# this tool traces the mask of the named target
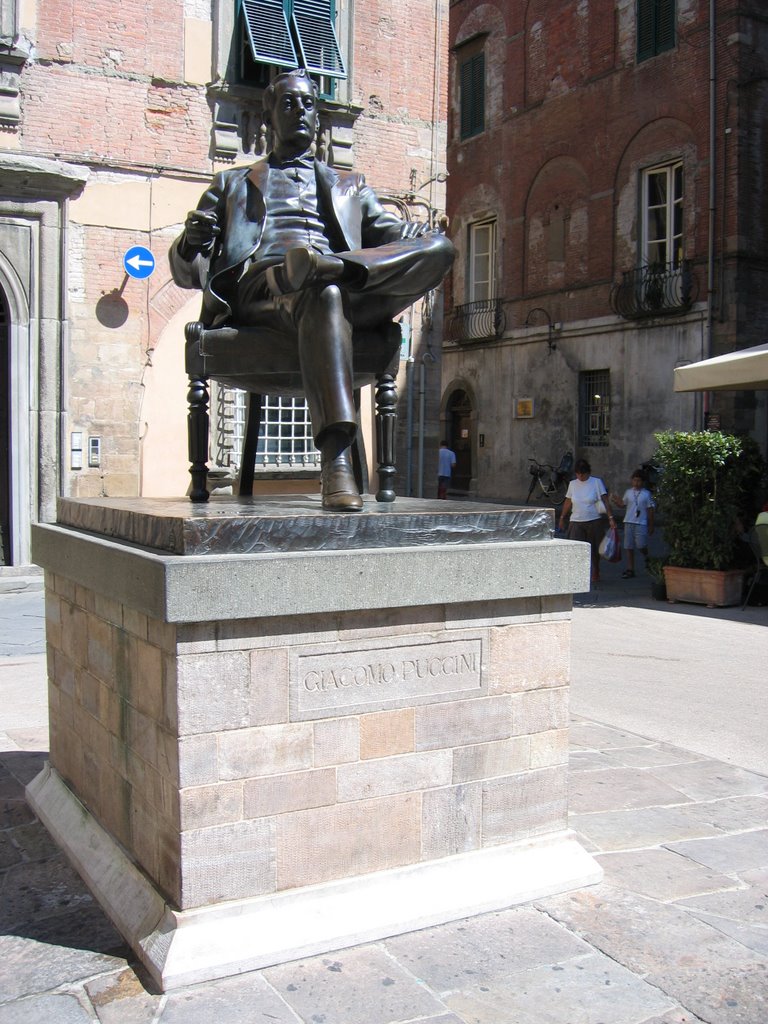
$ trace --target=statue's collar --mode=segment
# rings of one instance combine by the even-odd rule
[[[315,160],[310,156],[305,155],[298,159],[307,161],[306,166],[302,163],[297,166],[301,167],[314,168],[320,186],[333,191],[338,178],[337,174],[327,165]],[[256,187],[263,191],[266,186],[266,178],[270,167],[279,165],[272,163],[272,154],[271,156],[258,158],[247,172],[246,177]]]
[[[294,168],[313,169],[315,161],[311,155],[305,154],[291,159],[280,161],[273,152],[268,159],[268,163],[271,168],[283,169]]]

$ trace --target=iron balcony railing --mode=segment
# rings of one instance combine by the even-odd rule
[[[698,297],[699,286],[697,277],[691,268],[690,260],[676,264],[652,264],[624,272],[621,283],[614,286],[611,295],[611,305],[616,314],[626,319],[677,315],[687,312]]]
[[[448,317],[446,337],[457,342],[465,342],[494,339],[502,337],[506,326],[506,319],[503,308],[503,299],[489,299],[456,306]]]

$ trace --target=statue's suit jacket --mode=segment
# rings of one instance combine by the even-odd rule
[[[263,237],[270,229],[267,217],[265,195],[269,171],[268,158],[264,156],[249,167],[239,167],[221,172],[215,176],[198,204],[198,210],[215,214],[220,230],[210,256],[185,256],[185,232],[175,241],[169,254],[173,278],[179,286],[203,290],[202,321],[209,325],[224,323],[231,313],[229,301],[244,264],[257,250]],[[361,174],[334,169],[315,160],[315,169],[319,204],[327,222],[326,227],[332,250],[339,252],[374,248],[403,238],[408,231],[408,224],[384,208]]]

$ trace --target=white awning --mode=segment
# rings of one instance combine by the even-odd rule
[[[758,346],[737,351],[688,365],[679,367],[674,370],[674,392],[726,390],[745,390],[768,389],[768,343]]]

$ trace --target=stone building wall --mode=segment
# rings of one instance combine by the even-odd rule
[[[42,506],[35,491],[86,496],[141,494],[148,480],[162,480],[167,493],[183,493],[187,485],[185,379],[179,317],[194,320],[199,304],[194,293],[180,291],[170,280],[165,252],[215,170],[250,161],[258,143],[259,90],[224,81],[233,48],[234,0],[128,0],[118,5],[91,0],[19,0],[3,7],[2,37],[9,50],[0,60],[5,90],[0,108],[0,173],[9,184],[7,195],[24,197],[31,220],[39,203],[55,200],[59,208],[60,246],[54,267],[41,268],[51,282],[60,272],[61,288],[50,296],[59,318],[57,336],[44,353],[36,339],[31,366],[57,363],[59,399],[40,434],[55,458],[46,461],[47,480],[25,486],[26,520],[50,519],[52,502]],[[352,162],[408,216],[436,216],[444,211],[447,4],[401,2],[358,11],[344,30],[349,79],[328,107],[330,156],[344,165]],[[5,269],[0,261],[0,288],[13,316],[18,306],[10,298],[19,277],[28,307],[43,284],[41,277]],[[121,258],[132,245],[145,245],[156,257],[156,271],[145,281],[126,278]],[[73,470],[69,448],[73,432],[101,439],[101,464]],[[24,257],[5,237],[3,224],[17,223],[18,203],[0,207],[0,252],[13,268]],[[439,372],[431,371],[427,440],[436,452]],[[415,357],[427,342],[440,354],[439,324],[423,341],[420,309],[412,314]],[[27,364],[13,368],[17,381],[30,371]],[[13,530],[27,535],[29,522],[16,521]],[[39,160],[51,162],[45,171],[29,169]],[[29,559],[26,535],[18,559]],[[22,414],[12,429],[29,429]],[[26,415],[37,416],[34,395]],[[78,168],[73,180],[64,166]]]
[[[556,461],[569,448],[620,481],[653,451],[653,431],[675,426],[692,429],[703,424],[703,402],[671,393],[673,366],[762,342],[767,308],[762,264],[756,259],[766,219],[754,215],[761,204],[755,146],[764,151],[768,120],[755,76],[763,75],[768,54],[763,23],[756,10],[717,3],[716,63],[715,283],[710,317],[707,301],[710,186],[709,91],[709,4],[688,0],[676,2],[676,45],[652,58],[638,61],[634,0],[562,4],[547,0],[508,6],[461,0],[451,7],[451,62],[448,206],[454,243],[466,250],[471,223],[497,217],[496,294],[503,308],[503,341],[458,340],[448,324],[443,367],[443,410],[449,431],[451,394],[474,381],[484,400],[474,409],[473,488],[477,494],[514,496],[527,489],[527,457]],[[628,320],[614,313],[612,296],[624,273],[639,267],[639,182],[644,169],[680,159],[684,175],[683,254],[697,280],[690,308],[671,315]],[[611,368],[611,437],[597,450],[581,444],[577,424],[579,372]],[[463,50],[482,38],[486,63],[485,130],[465,140],[459,135],[460,91],[457,73]],[[723,393],[714,397],[709,411],[721,411],[723,428],[751,431],[763,445],[768,438],[764,399]],[[453,273],[449,303],[456,307],[468,302],[467,262],[458,260]],[[512,400],[521,395],[534,397],[538,408],[532,420],[515,420]],[[523,358],[516,342],[525,342],[530,354]],[[506,387],[499,387],[501,358]]]

